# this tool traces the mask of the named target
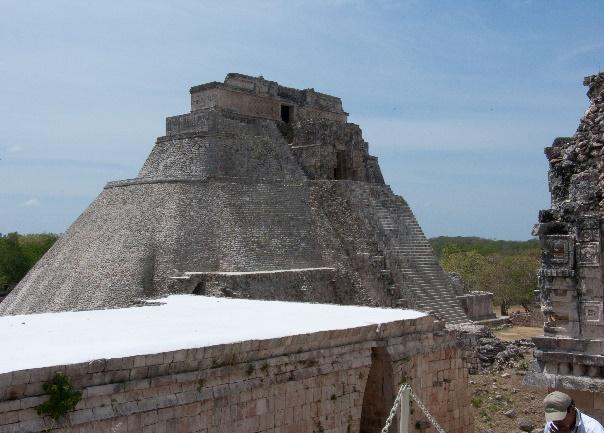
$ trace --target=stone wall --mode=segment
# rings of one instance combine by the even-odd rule
[[[469,318],[474,321],[479,321],[497,318],[493,310],[493,293],[487,292],[473,291],[456,297],[461,304],[464,311]]]
[[[182,276],[173,278],[173,287],[170,292],[190,293],[198,295],[247,299],[278,300],[329,303],[335,303],[347,300],[337,292],[346,285],[346,281],[339,276],[334,268],[310,268],[308,269],[293,269],[269,271],[245,272],[188,272]]]
[[[310,179],[321,180],[353,180],[384,184],[383,178],[376,159],[368,154],[368,143],[363,140],[361,129],[356,124],[319,121],[297,121],[292,127],[291,149],[306,176]]]
[[[197,112],[194,116],[195,122],[199,122],[199,131],[190,131],[194,128],[186,123],[180,124],[187,131],[172,130],[164,137],[160,137],[139,173],[139,177],[198,178],[213,178],[220,177],[249,179],[248,181],[264,179],[302,181],[305,177],[283,136],[275,123],[263,120],[247,121],[238,115],[212,112],[202,114]],[[173,124],[172,128],[179,127]]]
[[[252,116],[276,120],[280,120],[281,110],[281,105],[279,101],[274,99],[245,93],[220,86],[198,92],[192,93],[192,110],[196,110],[212,108],[218,108],[226,110],[230,110]]]
[[[200,110],[214,109],[230,111],[253,117],[268,119],[278,121],[282,120],[282,107],[288,107],[290,118],[286,121],[317,119],[323,119],[338,122],[346,122],[347,114],[342,109],[342,104],[340,98],[318,92],[313,89],[299,90],[282,86],[273,81],[266,80],[262,77],[254,77],[231,73],[226,76],[224,83],[214,82],[192,87],[190,91],[191,95],[191,108],[193,112]]]
[[[514,326],[537,327],[542,327],[544,322],[544,318],[543,314],[538,307],[529,312],[513,312],[509,315],[509,319],[510,323]]]
[[[96,360],[86,363],[11,372],[0,374],[0,433],[31,432],[230,432],[234,433],[279,432],[377,433],[384,420],[395,393],[402,382],[408,382],[448,433],[470,433],[473,429],[466,384],[468,374],[453,340],[440,323],[428,316],[416,319],[342,330],[329,331],[260,341],[253,341],[122,358]],[[63,372],[83,397],[76,409],[58,422],[38,415],[34,408],[47,400],[41,387],[58,371]],[[425,417],[414,404],[410,428]]]

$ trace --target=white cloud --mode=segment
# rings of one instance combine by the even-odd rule
[[[42,204],[40,202],[37,198],[33,198],[21,203],[19,203],[19,207],[38,207]]]

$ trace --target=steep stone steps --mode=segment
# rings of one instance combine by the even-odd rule
[[[418,308],[435,312],[450,323],[460,323],[469,321],[458,302],[438,261],[429,242],[426,238],[413,213],[405,201],[400,197],[393,194],[389,187],[381,185],[354,185],[360,198],[359,202],[369,223],[377,232],[379,242],[383,245],[386,262],[396,267],[405,280],[405,286],[415,296],[414,303]]]

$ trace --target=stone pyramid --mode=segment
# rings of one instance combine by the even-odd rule
[[[0,305],[0,315],[122,307],[175,292],[246,298],[402,307],[434,312],[452,324],[468,320],[408,204],[385,184],[376,157],[370,156],[359,126],[348,122],[340,99],[308,89],[298,91],[258,77],[229,73],[224,82],[213,82],[191,88],[191,113],[167,118],[165,137],[160,137],[136,179],[109,182],[98,197]]]

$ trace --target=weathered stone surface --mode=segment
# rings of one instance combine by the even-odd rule
[[[509,318],[510,322],[513,326],[534,327],[539,327],[543,325],[544,321],[544,317],[542,312],[540,306],[537,306],[529,312],[521,312],[519,311],[510,313]]]
[[[542,247],[542,264],[539,274],[545,337],[534,338],[537,348],[535,352],[536,362],[525,378],[526,384],[563,390],[586,401],[586,408],[577,402],[577,407],[602,420],[603,413],[595,408],[592,396],[585,397],[591,392],[601,392],[604,388],[604,357],[602,357],[604,322],[602,311],[604,296],[604,282],[602,276],[602,240],[604,177],[602,148],[604,144],[604,72],[585,78],[590,104],[573,137],[558,138],[544,151],[550,164],[549,181],[553,208],[541,211],[534,233],[539,236]]]
[[[310,433],[322,430],[337,433],[358,433],[368,426],[382,426],[400,384],[408,382],[448,433],[465,433],[473,431],[467,387],[467,370],[453,339],[444,329],[444,325],[427,316],[421,318],[361,327],[257,341],[251,341],[147,355],[0,374],[0,432],[11,432],[152,432],[257,433],[271,431]],[[32,407],[46,400],[41,385],[57,371],[63,371],[75,388],[82,391],[82,399],[73,411],[57,422],[39,416]],[[39,390],[34,397],[27,396],[17,384],[25,380]],[[149,366],[134,377],[116,380],[116,372],[131,373],[137,366]],[[411,432],[417,423],[426,419],[416,406],[410,420]],[[89,365],[106,366],[103,371],[93,373]],[[122,370],[106,370],[110,366]]]
[[[407,203],[385,185],[376,158],[370,155],[359,126],[348,123],[340,99],[313,91],[291,89],[261,78],[229,73],[224,83],[211,83],[191,88],[192,112],[166,119],[166,136],[160,137],[136,178],[108,183],[105,189],[0,305],[0,315],[127,306],[170,293],[196,293],[254,298],[405,307],[431,311],[453,324],[468,321],[428,242]]]
[[[496,318],[496,315],[493,310],[493,294],[489,292],[477,291],[474,291],[460,295],[457,295],[457,299],[461,304],[464,311],[469,318],[474,321],[482,321]]]

